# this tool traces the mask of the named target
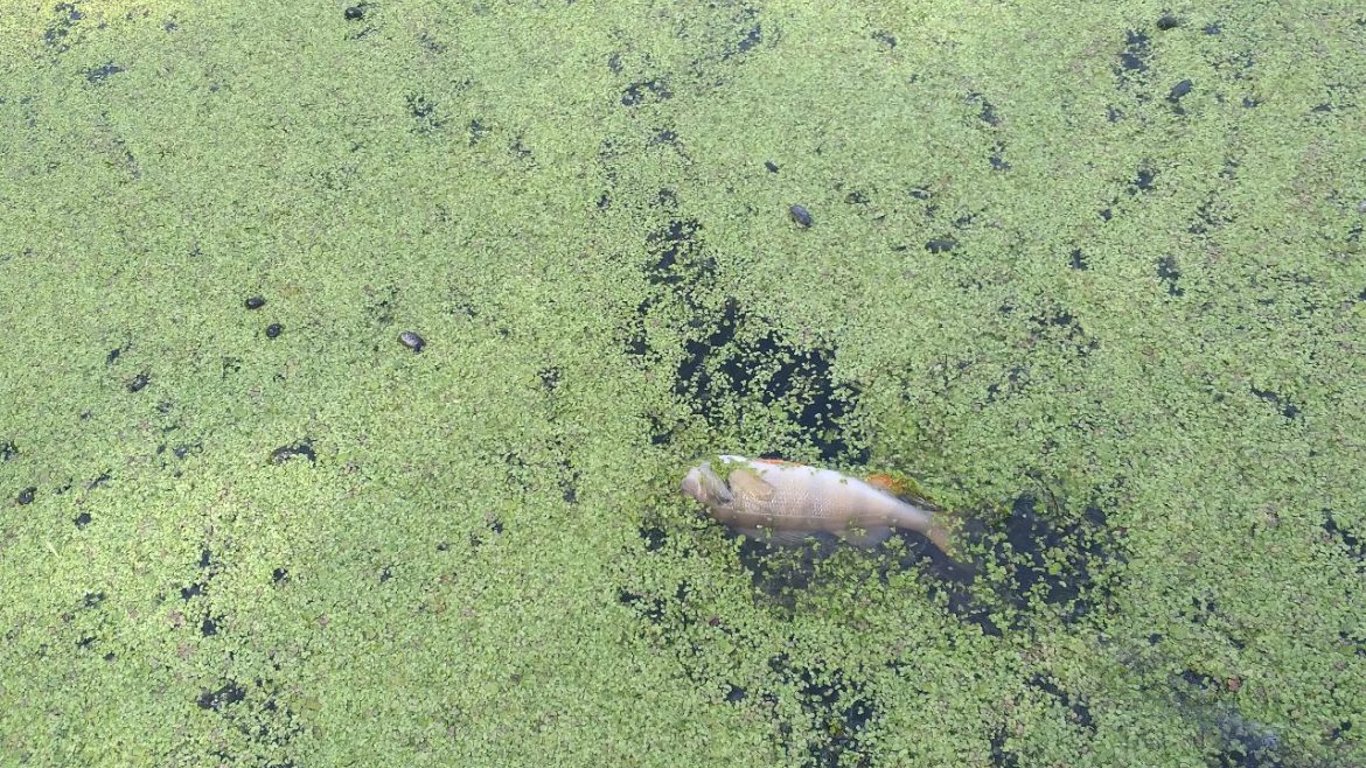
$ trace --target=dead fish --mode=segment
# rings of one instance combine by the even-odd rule
[[[886,476],[872,476],[867,482],[832,470],[769,459],[752,459],[734,455],[722,455],[690,469],[682,481],[681,491],[705,505],[714,518],[742,534],[785,542],[798,541],[812,533],[832,533],[858,546],[871,547],[887,539],[895,527],[921,533],[949,557],[953,557],[947,531],[934,522],[932,512],[898,497],[890,490],[894,482]]]

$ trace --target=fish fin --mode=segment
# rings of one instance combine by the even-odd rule
[[[899,497],[910,490],[907,483],[902,479],[886,473],[873,473],[865,477],[865,482],[875,487],[888,492]]]
[[[923,534],[927,539],[952,561],[957,562],[962,562],[959,558],[959,553],[954,543],[954,537],[948,528],[938,523],[933,523]]]
[[[771,499],[776,491],[773,485],[763,480],[758,474],[751,470],[742,468],[732,472],[729,477],[730,484],[736,491],[756,500],[767,501]]]
[[[699,474],[701,485],[708,498],[722,504],[727,504],[733,501],[733,495],[726,483],[708,464],[703,464],[699,469]]]
[[[891,536],[892,530],[891,526],[879,525],[866,527],[852,527],[840,533],[840,537],[852,545],[864,548],[872,548],[885,541]]]

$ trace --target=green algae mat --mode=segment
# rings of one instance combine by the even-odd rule
[[[0,13],[0,659],[0,766],[69,766],[1361,766],[1366,748],[1366,10],[1349,1],[1085,4],[926,2],[301,2],[78,1],[14,4]],[[908,533],[868,551],[819,540],[790,548],[730,535],[677,489],[688,465],[718,451],[911,477],[956,528],[957,565]]]

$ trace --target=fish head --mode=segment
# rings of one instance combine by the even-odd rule
[[[681,489],[683,493],[712,508],[721,507],[732,502],[734,497],[725,480],[714,470],[709,462],[705,462],[690,469],[682,480]]]

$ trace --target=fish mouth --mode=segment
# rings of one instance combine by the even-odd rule
[[[680,490],[685,494],[699,501],[703,501],[702,494],[702,488],[700,472],[697,468],[693,468],[684,477],[680,485]]]

